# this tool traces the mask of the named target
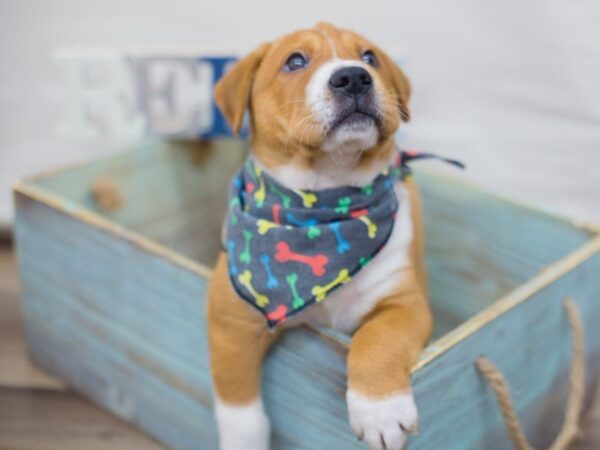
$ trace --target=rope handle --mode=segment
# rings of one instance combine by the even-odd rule
[[[569,387],[568,402],[562,429],[548,450],[564,450],[579,435],[579,421],[582,409],[585,385],[585,359],[583,325],[579,311],[573,299],[566,299],[564,304],[572,334],[572,364],[569,379]],[[479,357],[476,364],[477,369],[486,380],[494,392],[507,429],[516,450],[536,450],[529,443],[513,407],[509,389],[506,379],[497,367],[485,357]]]

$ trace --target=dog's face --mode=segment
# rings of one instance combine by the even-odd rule
[[[408,104],[410,86],[405,76],[387,55],[367,40],[354,32],[338,29],[328,24],[320,24],[313,29],[299,31],[283,37],[272,43],[264,44],[236,64],[219,82],[216,89],[216,101],[234,131],[239,133],[246,108],[250,109],[251,143],[256,153],[266,154],[273,161],[284,162],[294,154],[315,155],[329,152],[364,153],[388,146],[401,121],[409,119]]]

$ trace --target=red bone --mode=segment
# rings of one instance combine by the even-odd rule
[[[287,306],[280,304],[276,309],[267,314],[268,319],[272,321],[275,321],[279,323],[285,321],[287,312]]]
[[[328,258],[326,255],[320,254],[312,256],[292,252],[289,246],[286,242],[281,241],[276,244],[276,250],[275,259],[279,262],[296,261],[310,266],[314,275],[317,276],[321,276],[325,274],[325,266],[328,262]]]
[[[356,218],[361,217],[367,215],[368,211],[367,209],[361,209],[359,210],[355,210],[350,212],[351,217]]]
[[[281,224],[280,219],[280,205],[278,204],[274,204],[272,207],[273,222],[278,223],[276,224]]]

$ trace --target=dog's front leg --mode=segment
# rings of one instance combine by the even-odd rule
[[[212,278],[208,294],[208,326],[212,376],[215,393],[215,416],[218,423],[220,450],[269,450],[270,428],[260,394],[261,372],[264,356],[277,335],[268,331],[265,319],[236,295],[231,285],[227,271],[225,254],[221,254]]]
[[[431,328],[431,315],[425,299],[411,274],[409,283],[406,277],[401,290],[382,300],[366,318],[353,337],[348,357],[348,382],[347,401],[350,423],[357,436],[364,439],[371,449],[384,450],[399,450],[404,446],[407,432],[415,431],[418,423],[417,411],[410,386],[410,371],[429,337]]]

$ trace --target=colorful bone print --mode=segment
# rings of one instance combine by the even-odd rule
[[[264,180],[260,179],[259,184],[259,189],[254,193],[254,197],[256,204],[259,208],[263,208],[266,197],[266,192]]]
[[[231,275],[235,276],[238,272],[238,270],[237,266],[235,262],[235,258],[233,258],[233,255],[235,255],[235,241],[231,240],[227,240],[227,250],[230,262],[230,268],[229,268]]]
[[[296,284],[298,280],[298,276],[296,272],[293,272],[286,276],[286,281],[289,285],[292,296],[293,301],[292,306],[295,309],[301,308],[306,303],[300,296],[297,291]]]
[[[287,315],[288,307],[283,304],[279,304],[277,307],[266,315],[267,319],[270,324],[278,324],[283,323],[287,319]]]
[[[336,249],[338,253],[343,254],[351,249],[350,243],[342,236],[340,229],[340,225],[341,226],[340,222],[334,222],[328,225],[334,233],[335,237],[337,241],[337,245]]]
[[[276,223],[263,219],[258,219],[256,223],[257,226],[257,230],[259,235],[264,235],[270,230],[274,228],[279,228],[277,227],[281,226]]]
[[[272,207],[272,216],[273,222],[275,222],[277,224],[281,224],[280,212],[281,210],[281,205],[277,203],[274,203]]]
[[[271,192],[280,197],[283,207],[284,208],[289,208],[291,204],[291,196],[285,194],[271,183],[269,185]]]
[[[372,259],[371,257],[364,257],[364,256],[359,259],[359,265],[362,267],[360,268],[364,268]]]
[[[351,197],[347,196],[339,199],[338,202],[336,209],[335,207],[335,212],[339,214],[348,214],[350,205],[351,205],[352,201]]]
[[[252,232],[251,232],[247,230],[243,230],[242,233],[243,233],[244,241],[244,249],[239,258],[240,262],[244,263],[245,264],[249,264],[251,261],[250,243],[253,237]]]
[[[250,158],[230,184],[229,219],[225,221],[222,239],[229,256],[228,266],[233,286],[240,297],[260,310],[266,318],[268,326],[272,328],[316,303],[326,300],[333,290],[350,281],[351,277],[367,266],[385,245],[394,227],[399,205],[393,186],[397,181],[406,179],[410,172],[406,164],[406,159],[419,159],[417,154],[396,158],[391,166],[369,184],[358,189],[354,187],[333,188],[315,192],[289,189],[273,178]]]
[[[377,225],[371,221],[367,215],[368,211],[367,209],[362,209],[360,210],[355,210],[350,213],[351,217],[358,219],[362,222],[367,226],[368,234],[369,239],[375,239],[377,232]]]
[[[371,221],[368,216],[364,215],[357,218],[367,226],[368,233],[368,237],[373,240],[376,236],[378,228],[376,224]]]
[[[278,287],[278,280],[273,274],[269,265],[270,263],[270,256],[267,254],[261,254],[259,258],[261,263],[263,266],[267,275],[267,288],[272,289]]]
[[[287,213],[286,217],[287,217],[288,222],[301,227],[308,227],[307,233],[308,239],[313,239],[321,235],[320,229],[316,226],[318,221],[315,219],[300,220],[296,219],[292,213]]]
[[[238,275],[238,279],[240,282],[253,297],[256,304],[261,307],[267,306],[269,303],[269,298],[265,295],[258,293],[255,289],[252,284],[252,274],[249,270],[245,270],[240,274]]]
[[[240,199],[236,197],[236,198],[231,199],[230,204],[230,215],[229,213],[230,220],[232,225],[237,225],[238,221],[238,219],[235,210],[236,212],[236,207],[239,207],[240,203]]]
[[[301,197],[303,204],[304,208],[312,208],[312,206],[316,203],[318,199],[316,195],[313,193],[309,192],[305,192],[301,190],[293,190],[297,195]]]
[[[364,216],[368,214],[368,209],[364,208],[362,209],[350,211],[350,216],[353,218],[360,218],[358,217]]]
[[[306,255],[292,251],[286,242],[281,241],[276,244],[276,251],[275,258],[277,261],[282,263],[292,261],[301,263],[310,266],[312,273],[316,276],[320,276],[324,275],[326,271],[325,267],[329,261],[329,258],[325,255],[321,254],[313,255],[315,256]]]
[[[242,188],[243,184],[243,180],[241,176],[236,176],[232,178],[232,183],[234,188],[238,190]],[[231,200],[238,200],[240,199],[234,198]]]
[[[343,269],[339,271],[339,272],[337,277],[329,283],[323,286],[319,285],[315,285],[312,289],[312,293],[315,297],[317,302],[323,301],[331,290],[337,287],[338,285],[348,283],[351,279],[348,269]]]
[[[302,220],[297,219],[290,211],[286,215],[287,221],[291,223],[300,227],[308,227],[317,225],[318,221],[314,218]]]
[[[307,231],[307,236],[309,239],[313,239],[317,237],[321,236],[321,232],[318,226],[310,226]]]

